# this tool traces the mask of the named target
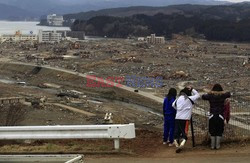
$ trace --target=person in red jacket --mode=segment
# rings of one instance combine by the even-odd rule
[[[224,124],[228,124],[230,119],[230,100],[228,99],[226,99],[224,105]]]

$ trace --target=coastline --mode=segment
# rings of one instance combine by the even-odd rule
[[[10,21],[0,20],[0,34],[13,34],[17,31],[20,30],[23,34],[27,34],[31,32],[29,31],[33,31],[35,35],[36,34],[37,34],[39,30],[66,30],[70,31],[70,28],[68,27],[57,27],[45,26],[37,25],[41,22],[37,21]]]

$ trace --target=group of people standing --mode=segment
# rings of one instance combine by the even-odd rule
[[[180,91],[178,98],[177,95],[177,91],[175,88],[171,88],[166,96],[164,100],[163,106],[164,124],[164,129],[163,144],[169,144],[169,146],[176,146],[176,152],[179,153],[183,148],[188,138],[187,135],[188,134],[189,122],[192,116],[192,112],[193,106],[200,97],[204,100],[208,100],[210,105],[209,124],[209,132],[211,136],[211,149],[219,149],[222,135],[224,131],[224,124],[229,122],[229,118],[230,108],[228,99],[230,96],[230,92],[224,92],[222,86],[219,84],[215,84],[210,92],[201,96],[197,91],[190,86],[186,87]]]

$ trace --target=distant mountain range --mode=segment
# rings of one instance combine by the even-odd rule
[[[157,35],[164,36],[171,38],[172,34],[184,34],[195,37],[204,38],[209,40],[230,41],[235,41],[250,42],[250,3],[237,3],[239,4],[225,5],[219,5],[215,6],[211,5],[192,5],[188,4],[182,5],[176,5],[164,7],[128,7],[86,12],[77,14],[65,15],[64,17],[68,19],[78,19],[72,24],[71,29],[74,31],[85,31],[86,35],[101,36],[105,36],[113,38],[141,37],[154,33]]]
[[[15,20],[20,20],[36,18],[40,18],[40,16],[54,13],[59,14],[65,14],[72,13],[85,12],[93,10],[98,10],[102,9],[122,7],[139,6],[164,6],[180,4],[193,4],[212,5],[229,4],[225,1],[205,0],[0,0],[0,19]]]
[[[186,4],[188,5],[177,5],[162,7],[157,7],[141,6],[129,7],[117,8],[105,9],[96,11],[92,11],[84,12],[73,14],[68,14],[64,15],[64,18],[65,20],[72,19],[87,20],[97,16],[110,16],[123,17],[135,15],[140,14],[150,15],[150,16],[154,15],[158,13],[162,13],[167,15],[178,14],[187,14],[191,12],[193,13],[195,12],[199,12],[202,10],[204,10],[211,7],[212,6],[206,5],[192,5]]]
[[[25,9],[21,9],[17,7],[3,4],[0,4],[0,20],[19,20],[30,19],[28,18],[34,19],[34,18],[39,16],[29,11],[23,10]]]
[[[106,9],[95,11],[83,12],[75,14],[68,14],[64,15],[64,19],[69,20],[67,19],[72,19],[87,20],[97,16],[110,16],[123,17],[135,15],[139,14],[143,14],[151,16],[160,13],[167,15],[171,15],[176,14],[187,16],[198,16],[204,19],[221,19],[234,20],[248,18],[250,17],[250,3],[241,3],[226,5],[192,5],[188,4],[180,5],[174,5],[163,7],[152,7],[142,6],[130,7],[118,8]]]

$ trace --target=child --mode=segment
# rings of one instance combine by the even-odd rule
[[[192,110],[194,102],[197,101],[200,96],[198,92],[196,90],[189,86],[190,87],[185,87],[184,89],[180,91],[180,95],[174,102],[172,106],[177,110],[176,116],[175,118],[175,122],[174,143],[177,148],[175,153],[179,153],[181,151],[185,144],[187,140],[187,135],[188,131],[189,121],[191,118]],[[179,144],[181,138],[183,139],[181,143]]]
[[[174,123],[175,119],[176,111],[172,106],[172,104],[175,100],[176,98],[177,92],[175,88],[171,88],[168,93],[164,100],[163,107],[164,125],[164,129],[163,144],[167,144],[167,142],[169,142],[169,146],[171,146],[173,145],[174,137]]]

